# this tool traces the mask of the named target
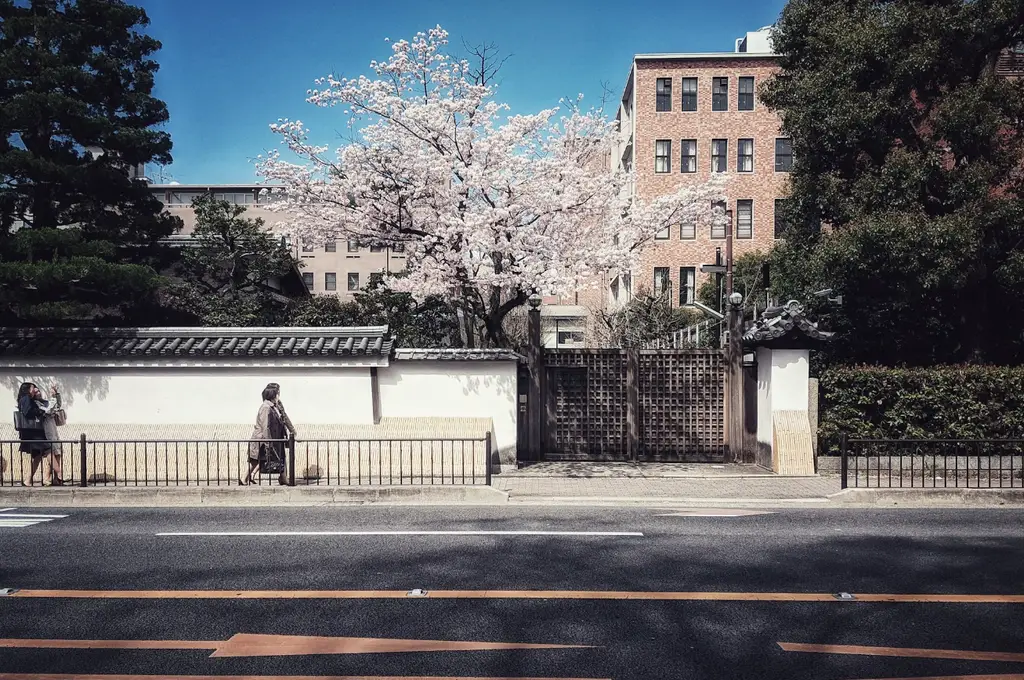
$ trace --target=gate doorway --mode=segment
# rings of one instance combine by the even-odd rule
[[[541,440],[545,460],[659,461],[670,462],[722,462],[725,458],[725,359],[722,350],[635,350],[558,349],[543,351],[541,386],[543,405]]]

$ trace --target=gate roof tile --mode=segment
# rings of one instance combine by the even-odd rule
[[[820,330],[815,322],[810,321],[805,314],[802,305],[792,299],[785,306],[765,311],[765,315],[746,331],[743,337],[743,345],[748,348],[761,347],[776,349],[809,349],[832,339],[833,333]]]

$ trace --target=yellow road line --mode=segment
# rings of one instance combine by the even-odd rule
[[[765,602],[839,602],[832,593],[717,592],[713,591],[679,592],[555,590],[429,590],[424,597],[410,598],[408,592],[403,590],[99,590],[26,589],[17,591],[8,597],[22,598],[101,599],[399,599],[539,599],[564,600],[724,601]],[[1024,604],[1024,595],[974,594],[892,594],[856,593],[853,602],[894,603]]]
[[[911,658],[982,661],[995,661],[1017,663],[1024,663],[1024,653],[965,650],[930,649],[848,645],[810,644],[779,642],[779,646],[785,651],[826,654],[860,655]]]

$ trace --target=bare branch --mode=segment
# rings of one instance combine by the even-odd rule
[[[463,39],[463,46],[467,53],[467,60],[470,65],[469,77],[472,82],[477,85],[485,86],[490,85],[512,54],[502,56],[499,49],[495,43],[478,43],[472,46]]]

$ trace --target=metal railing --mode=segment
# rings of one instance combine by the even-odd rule
[[[841,468],[841,488],[1024,488],[1024,440],[1011,440],[981,439],[974,440],[932,439],[854,439],[842,434],[840,442]]]
[[[22,441],[0,441],[0,486],[51,483],[59,466],[64,486],[116,486],[141,487],[190,486],[233,486],[244,480],[250,469],[249,453],[252,440],[89,440],[83,433],[77,441],[34,441],[35,445],[50,449],[53,455],[45,455],[33,476],[31,454],[20,452]],[[289,485],[462,485],[491,484],[492,437],[490,433],[481,438],[407,438],[331,440],[266,440],[259,443],[280,445],[285,453],[285,482]],[[260,474],[258,469],[253,475],[254,485],[279,485],[280,474]]]

